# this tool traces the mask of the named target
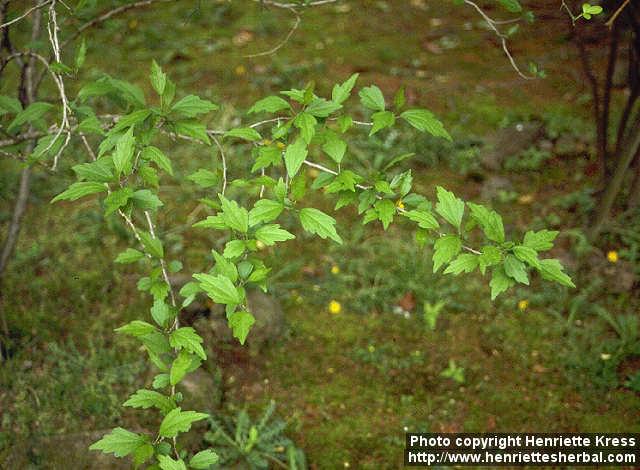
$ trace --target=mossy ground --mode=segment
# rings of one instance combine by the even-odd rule
[[[405,431],[640,431],[639,397],[629,390],[591,387],[587,379],[573,378],[566,367],[569,352],[564,305],[567,295],[538,282],[491,304],[485,280],[471,276],[461,280],[429,274],[428,255],[414,245],[410,232],[399,228],[386,233],[371,226],[371,233],[349,245],[364,252],[362,264],[354,264],[348,252],[326,248],[329,243],[304,237],[267,255],[293,269],[276,280],[275,292],[285,303],[289,335],[260,352],[237,348],[222,361],[227,403],[257,411],[270,399],[278,400],[280,414],[291,421],[291,433],[316,468],[400,468]],[[448,2],[357,2],[305,11],[299,30],[276,55],[251,59],[243,56],[270,49],[285,36],[293,20],[291,14],[233,2],[201,2],[127,16],[100,30],[90,44],[87,70],[98,69],[146,86],[147,64],[155,57],[185,92],[195,92],[226,105],[211,125],[224,127],[230,116],[268,93],[316,80],[319,92],[327,92],[332,84],[360,71],[360,84],[377,83],[389,97],[403,84],[412,103],[437,111],[456,136],[489,134],[508,119],[527,119],[551,111],[583,121],[590,116],[572,47],[566,41],[566,22],[554,2],[545,2],[546,17],[512,42],[517,60],[537,59],[548,69],[548,80],[521,81],[472,10],[451,7]],[[140,413],[120,410],[119,404],[149,377],[132,342],[114,338],[113,327],[146,314],[148,306],[135,287],[139,273],[134,267],[114,268],[112,258],[133,240],[116,220],[104,220],[94,200],[51,206],[47,202],[67,184],[67,168],[85,158],[76,152],[68,158],[61,178],[37,172],[17,254],[6,278],[2,300],[14,341],[12,355],[0,371],[0,405],[2,409],[0,455],[28,468],[61,468],[54,436],[88,436],[118,424],[144,429]],[[181,178],[212,158],[195,146],[172,154],[178,175],[162,186],[161,198],[168,204],[160,221],[173,256],[184,259],[186,272],[205,268],[205,253],[216,241],[187,227],[204,213],[192,186]],[[516,193],[533,195],[529,203],[504,203],[508,228],[518,231],[553,212],[549,197],[567,192],[566,173],[580,171],[582,160],[554,161],[546,169],[514,177]],[[388,308],[415,285],[424,290],[418,301],[447,301],[435,331],[428,330],[416,313],[407,319]],[[475,198],[479,186],[444,166],[422,166],[414,175],[416,186],[431,196],[436,183]],[[366,288],[396,295],[363,313],[363,294],[349,291],[367,273],[373,280]],[[2,222],[8,219],[18,165],[2,162]],[[451,358],[466,370],[462,385],[439,376]],[[354,213],[343,211],[338,217],[343,234],[359,232]],[[331,298],[342,303],[342,313],[332,316],[325,307]],[[76,450],[78,467],[95,465],[82,449]],[[521,299],[531,300],[524,313],[515,307]],[[340,274],[329,274],[332,265],[341,266]]]

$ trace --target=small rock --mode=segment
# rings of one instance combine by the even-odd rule
[[[493,136],[489,138],[480,156],[480,161],[485,168],[492,170],[497,170],[501,169],[504,162],[508,157],[517,155],[532,146],[543,135],[544,131],[543,124],[536,122],[528,122],[526,123],[520,123],[497,131]]]

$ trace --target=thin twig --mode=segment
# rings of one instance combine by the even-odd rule
[[[627,6],[630,2],[630,0],[625,0],[621,5],[613,14],[610,18],[605,24],[607,27],[611,28],[616,20],[617,18]]]
[[[220,152],[221,156],[222,163],[223,169],[223,180],[222,195],[226,194],[225,193],[226,188],[227,184],[227,170],[226,159],[223,147],[215,136],[211,136],[213,141],[214,141]]]
[[[28,10],[24,13],[18,17],[5,23],[0,25],[0,30],[5,28],[15,23],[16,23],[25,18],[35,11],[45,6],[55,0],[47,0],[42,3],[36,5]]]
[[[269,50],[262,52],[253,54],[245,55],[244,58],[254,58],[263,56],[272,55],[284,46],[290,39],[299,26],[301,18],[297,11],[293,8],[288,8],[295,16],[295,23],[289,31],[283,40],[275,46]]]

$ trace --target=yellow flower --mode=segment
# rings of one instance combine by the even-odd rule
[[[269,139],[263,139],[262,142],[263,145],[269,145],[273,142]]]
[[[396,207],[400,209],[404,209],[405,207],[405,206],[402,200],[400,198],[396,203]]]
[[[520,300],[518,303],[518,309],[522,311],[524,311],[528,308],[529,304],[529,301],[525,299],[524,300]]]
[[[330,313],[336,315],[340,313],[341,311],[341,305],[338,301],[332,300],[329,304],[328,308]]]
[[[258,240],[256,242],[256,248],[259,250],[263,250],[265,247],[266,246],[262,241]]]
[[[612,263],[617,263],[619,258],[618,255],[617,251],[613,250],[612,250],[607,253],[607,260]]]
[[[331,269],[331,273],[335,275],[339,274],[340,273],[340,269],[339,266],[335,265],[333,265]]]
[[[246,72],[246,68],[242,65],[238,65],[235,69],[235,73],[240,76],[245,74]]]
[[[279,141],[276,144],[276,145],[279,149],[283,149],[285,148],[285,144]]]

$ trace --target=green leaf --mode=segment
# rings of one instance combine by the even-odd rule
[[[242,303],[243,297],[230,279],[223,275],[195,274],[192,276],[200,282],[200,286],[214,302],[221,304],[226,304],[237,305]]]
[[[536,250],[530,247],[524,246],[515,246],[513,249],[515,256],[522,261],[535,268],[540,268],[540,262],[538,258]]]
[[[255,203],[253,208],[249,211],[248,218],[248,223],[251,228],[261,222],[269,222],[276,219],[281,214],[284,209],[284,205],[279,202],[267,199],[260,199]]]
[[[487,267],[494,266],[501,263],[502,259],[502,254],[499,248],[491,245],[487,245],[482,248],[482,254],[478,256],[479,267],[482,274],[484,275]]]
[[[377,86],[373,85],[369,87],[362,88],[359,93],[362,105],[367,108],[376,111],[385,111],[385,102],[383,94]]]
[[[441,121],[440,121],[429,111],[422,109],[410,109],[402,113],[401,117],[407,121],[411,125],[415,128],[423,132],[427,132],[436,137],[441,137],[447,140],[452,141],[451,137],[444,127]]]
[[[187,178],[195,183],[199,186],[203,188],[208,188],[217,185],[220,179],[217,173],[209,170],[203,169],[198,169],[196,172],[188,176]]]
[[[159,466],[161,470],[187,470],[184,461],[182,459],[174,460],[170,457],[165,455],[158,455]]]
[[[173,170],[171,162],[167,156],[159,149],[153,146],[148,146],[143,149],[142,154],[142,158],[149,161],[153,162],[161,169],[167,173],[173,176]]]
[[[216,464],[219,460],[218,456],[212,449],[208,449],[203,451],[199,452],[192,457],[189,462],[189,466],[197,470],[204,470],[209,469],[210,466]]]
[[[513,13],[518,13],[522,11],[522,7],[519,2],[518,0],[498,0],[501,5],[510,12]]]
[[[112,429],[111,433],[106,435],[101,439],[93,444],[88,448],[91,450],[99,450],[105,453],[112,453],[117,457],[124,457],[134,452],[140,447],[148,443],[148,437],[134,433],[120,427]]]
[[[176,437],[179,432],[188,432],[190,429],[193,422],[207,418],[209,415],[204,413],[200,413],[193,411],[182,411],[179,407],[174,409],[166,415],[160,426],[159,433],[160,436],[169,438]]]
[[[305,112],[310,114],[316,117],[325,118],[334,112],[342,108],[341,104],[321,98],[318,98],[313,101],[305,108]]]
[[[349,170],[344,170],[334,178],[333,181],[326,186],[326,193],[329,194],[347,190],[345,191],[355,192],[356,188],[356,185],[362,181],[363,178]]]
[[[262,146],[258,151],[258,156],[252,168],[251,167],[251,172],[254,172],[260,169],[268,167],[272,165],[274,166],[280,164],[282,157],[282,151],[274,146]]]
[[[153,60],[151,67],[150,81],[153,88],[159,96],[162,96],[165,90],[167,79],[167,77],[155,60]]]
[[[537,232],[533,231],[527,231],[524,237],[523,245],[533,249],[537,251],[546,251],[553,248],[553,242],[557,236],[559,232],[557,231],[550,231],[545,229]]]
[[[192,327],[182,327],[175,330],[170,334],[169,341],[171,346],[178,349],[184,348],[186,350],[198,356],[204,360],[206,360],[206,355],[202,346],[203,340]]]
[[[308,153],[307,146],[303,138],[298,138],[295,142],[287,147],[284,158],[287,171],[290,178],[294,177],[298,172],[304,161]]]
[[[347,148],[347,144],[343,140],[339,138],[337,134],[333,132],[327,132],[325,135],[325,140],[322,146],[322,150],[334,161],[339,164],[340,164],[345,154]]]
[[[111,181],[114,177],[112,171],[112,162],[106,158],[102,158],[90,163],[79,164],[72,167],[73,170],[76,174],[78,179],[94,182],[103,183]]]
[[[146,251],[153,256],[157,258],[164,258],[164,253],[162,242],[157,238],[153,238],[149,233],[144,231],[140,231],[139,234],[142,243]]]
[[[238,138],[252,142],[259,140],[262,138],[260,134],[255,129],[251,128],[237,128],[226,132],[222,137],[234,137]]]
[[[195,95],[188,95],[183,98],[174,104],[171,109],[171,112],[181,115],[188,118],[192,118],[218,109],[218,106]]]
[[[593,15],[597,15],[601,13],[602,13],[603,9],[601,6],[597,5],[591,5],[587,3],[583,3],[585,4],[582,4],[582,13],[585,18],[586,19],[590,19],[592,14]]]
[[[340,130],[340,132],[344,133],[351,128],[353,124],[353,120],[351,116],[346,115],[342,115],[337,119],[337,123]]]
[[[359,75],[357,72],[348,79],[343,83],[334,85],[332,92],[332,100],[334,103],[341,104],[348,99],[355,84]]]
[[[445,268],[444,274],[450,274],[457,275],[463,272],[468,273],[472,272],[478,265],[479,261],[478,256],[473,254],[467,253],[463,254],[460,254],[456,259],[452,261],[446,269]]]
[[[503,223],[501,216],[496,212],[481,205],[471,203],[467,203],[471,211],[471,216],[480,226],[488,239],[502,244],[505,240],[505,235]]]
[[[556,282],[564,286],[569,287],[575,288],[575,284],[574,284],[569,276],[563,272],[563,268],[560,262],[556,259],[545,259],[540,261],[540,266],[539,270],[543,279],[544,279]]]
[[[162,201],[151,191],[147,189],[137,190],[131,197],[133,201],[134,206],[142,210],[146,210],[155,211],[159,208],[163,206]]]
[[[129,128],[129,130],[119,138],[116,144],[116,149],[113,155],[113,160],[116,173],[118,177],[122,174],[128,175],[132,171],[133,157],[135,146],[135,141],[132,128]]]
[[[157,389],[161,389],[166,387],[170,385],[170,379],[169,374],[162,373],[155,376],[152,383],[153,388]]]
[[[15,98],[4,95],[0,95],[0,115],[6,113],[19,114],[22,110],[22,106],[19,100]]]
[[[218,194],[220,199],[223,213],[223,219],[226,225],[232,229],[245,234],[248,230],[248,212],[244,207],[240,207],[236,201],[226,199],[222,194]]]
[[[317,121],[314,116],[308,113],[304,112],[295,117],[294,124],[296,128],[300,129],[300,133],[306,144],[309,144],[315,134],[315,128]]]
[[[203,228],[210,228],[218,230],[225,230],[229,228],[226,223],[225,219],[223,218],[222,214],[219,214],[215,216],[209,216],[204,220],[194,223],[192,227]]]
[[[446,235],[437,239],[434,244],[433,265],[433,272],[435,273],[442,265],[451,261],[462,249],[462,242],[459,237],[452,235]]]
[[[170,308],[164,301],[160,299],[156,299],[152,307],[150,312],[152,317],[157,324],[161,327],[166,327],[168,322],[172,315]]]
[[[251,327],[255,323],[255,319],[251,313],[244,311],[239,311],[231,314],[228,320],[229,327],[232,328],[233,336],[238,339],[241,344],[244,344]]]
[[[52,104],[44,102],[34,102],[25,109],[19,112],[7,128],[7,132],[11,133],[26,123],[32,123],[43,117],[45,113],[55,107]]]
[[[51,203],[63,200],[67,200],[74,201],[88,195],[106,191],[107,187],[105,184],[96,182],[76,182],[64,191],[52,199]]]
[[[122,252],[116,257],[115,262],[122,264],[128,264],[133,263],[139,260],[144,258],[144,254],[136,249],[131,248],[127,248],[126,250]]]
[[[231,240],[226,243],[223,255],[224,258],[231,259],[236,258],[242,255],[245,251],[246,246],[244,240]]]
[[[304,230],[318,235],[323,239],[330,238],[340,244],[342,244],[342,240],[335,230],[335,219],[319,210],[314,208],[304,208],[299,212],[299,217]]]
[[[105,133],[102,127],[102,124],[96,116],[90,116],[79,123],[78,127],[78,131],[87,134],[91,134],[91,133],[99,135],[104,135]]]
[[[136,337],[141,337],[152,333],[157,331],[156,327],[146,322],[138,320],[133,321],[114,330],[121,333]]]
[[[130,396],[128,400],[123,403],[123,406],[146,409],[153,407],[157,408],[165,415],[176,407],[175,403],[173,399],[158,392],[144,389],[140,389]]]
[[[174,129],[176,134],[192,138],[203,142],[210,145],[210,140],[208,135],[207,130],[205,125],[197,121],[182,121],[174,123]]]
[[[507,275],[504,270],[503,266],[496,266],[493,270],[492,275],[492,279],[490,283],[491,291],[491,299],[494,300],[501,293],[505,291],[511,287],[515,284],[514,280]]]
[[[384,230],[387,230],[388,226],[393,220],[394,215],[396,210],[395,204],[391,200],[387,199],[383,199],[377,201],[374,205],[378,218],[382,223]]]
[[[140,109],[128,114],[124,116],[119,119],[114,127],[110,130],[110,134],[119,133],[124,130],[131,128],[138,124],[144,122],[148,118],[151,113],[150,109]]]
[[[385,128],[393,126],[395,123],[395,116],[392,112],[386,111],[382,111],[372,114],[373,125],[369,135],[370,137],[379,131]]]
[[[432,230],[439,228],[439,224],[433,215],[429,211],[425,210],[413,210],[409,211],[406,211],[401,214],[415,222],[417,222],[419,227],[422,228]]]
[[[265,245],[270,246],[274,245],[276,242],[280,242],[292,239],[295,239],[295,236],[286,230],[280,228],[279,224],[269,224],[263,226],[256,230],[255,235],[256,239],[264,243]]]
[[[106,197],[104,201],[105,211],[105,215],[109,215],[113,213],[119,209],[127,204],[133,193],[132,189],[128,187],[125,187],[112,192]]]
[[[194,356],[186,350],[181,350],[176,357],[173,362],[171,366],[169,377],[170,377],[170,384],[173,386],[179,383],[190,370],[193,362]]]
[[[506,256],[504,263],[504,268],[505,272],[508,276],[525,285],[529,285],[529,281],[526,269],[525,264],[513,255],[510,254]]]
[[[247,114],[252,114],[262,112],[275,113],[282,110],[287,109],[291,109],[290,104],[285,100],[280,97],[276,96],[269,96],[258,101],[248,110]]]
[[[460,230],[461,223],[464,212],[465,205],[463,201],[455,196],[453,192],[448,191],[437,185],[437,194],[438,202],[436,205],[436,212],[441,215],[444,219],[459,230]]]

